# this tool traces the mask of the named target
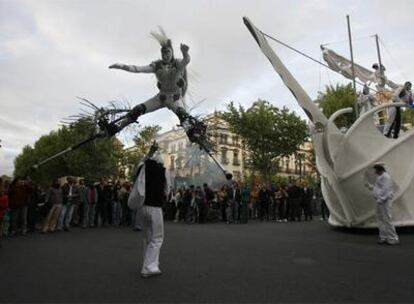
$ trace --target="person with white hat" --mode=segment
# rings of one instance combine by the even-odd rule
[[[376,180],[374,185],[368,184],[367,185],[373,192],[374,199],[376,200],[376,213],[377,223],[379,231],[379,238],[377,243],[380,244],[396,245],[399,244],[399,238],[397,234],[394,226],[392,222],[392,206],[395,189],[395,184],[392,178],[385,168],[383,163],[376,163],[373,167],[377,176]]]

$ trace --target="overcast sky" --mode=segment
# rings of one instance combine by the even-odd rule
[[[191,58],[188,102],[190,106],[204,100],[192,113],[205,115],[216,109],[223,110],[226,103],[234,101],[247,106],[260,97],[279,107],[286,106],[306,117],[261,52],[242,22],[242,17],[247,16],[263,31],[284,41],[320,60],[319,44],[334,42],[329,47],[348,57],[346,14],[351,16],[356,61],[369,68],[376,59],[375,39],[368,37],[378,32],[384,43],[381,50],[389,78],[399,83],[414,78],[412,53],[414,49],[413,19],[414,1],[333,1],[312,0],[296,1],[244,1],[238,0],[206,1],[74,0],[0,0],[0,140],[0,174],[12,175],[14,159],[25,145],[31,145],[41,136],[57,128],[62,118],[79,113],[81,108],[75,96],[82,96],[101,106],[114,99],[134,104],[142,102],[156,94],[155,79],[153,75],[128,73],[120,70],[109,70],[108,66],[115,62],[144,65],[159,58],[159,44],[149,37],[149,32],[161,25],[173,41],[176,56],[180,58],[179,43],[189,44]],[[327,85],[345,81],[341,77],[278,45],[270,43],[312,98]],[[166,131],[179,122],[168,110],[160,110],[140,118],[141,125],[160,124]],[[128,144],[128,136],[120,134],[119,138]]]

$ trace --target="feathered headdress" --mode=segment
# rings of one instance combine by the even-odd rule
[[[168,49],[168,50],[173,51],[172,44],[171,40],[168,38],[164,30],[161,26],[158,27],[159,31],[160,32],[151,31],[150,34],[152,37],[153,38],[158,41],[161,46],[161,52]]]

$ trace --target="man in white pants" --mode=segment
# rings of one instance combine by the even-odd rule
[[[378,175],[375,183],[373,186],[368,184],[368,186],[373,192],[374,197],[377,203],[376,207],[376,211],[377,223],[379,231],[379,235],[378,244],[382,244],[395,245],[399,244],[399,238],[397,234],[394,226],[392,223],[392,204],[394,195],[394,191],[395,185],[393,180],[384,167],[383,164],[375,164],[374,168],[376,175]]]
[[[137,173],[137,178],[135,182],[128,201],[128,206],[133,209],[137,209],[141,216],[144,242],[143,247],[143,263],[141,271],[141,277],[146,278],[162,274],[159,265],[159,257],[164,235],[164,230],[162,206],[165,204],[168,187],[167,183],[169,179],[165,176],[167,171],[163,165],[162,161],[158,158],[149,158],[142,163],[138,168]]]

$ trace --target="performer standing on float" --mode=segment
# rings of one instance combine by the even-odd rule
[[[195,137],[205,135],[200,133],[205,132],[205,126],[187,113],[183,101],[187,88],[187,75],[186,68],[190,61],[189,51],[189,47],[182,43],[180,47],[183,57],[182,59],[175,59],[171,41],[161,28],[159,33],[152,32],[151,35],[161,44],[161,60],[154,61],[150,65],[144,66],[127,65],[120,63],[116,63],[108,67],[111,69],[119,69],[134,73],[152,73],[156,75],[159,93],[145,102],[134,107],[128,114],[126,118],[117,124],[110,124],[105,128],[109,136],[114,135],[128,125],[136,121],[138,117],[146,113],[152,112],[161,108],[166,107],[174,112],[178,117],[191,142],[195,142]]]
[[[370,95],[370,90],[368,86],[366,85],[364,85],[363,89],[359,96],[358,100],[358,104],[360,108],[359,116],[360,114],[360,116],[373,108],[377,105],[375,97],[371,94]]]
[[[382,64],[381,67],[376,63],[375,62],[372,66],[372,67],[374,70],[373,78],[372,80],[377,84],[376,87],[379,92],[380,92],[384,91],[385,87],[385,86],[387,83],[387,79],[385,75],[385,68]]]
[[[385,124],[383,134],[387,137],[391,137],[393,134],[393,138],[398,138],[401,126],[402,119],[400,107],[390,107],[388,113],[388,120]],[[398,88],[394,93],[392,100],[394,103],[399,102],[403,102],[409,104],[413,103],[413,99],[411,90],[412,84],[408,80],[404,85]]]

